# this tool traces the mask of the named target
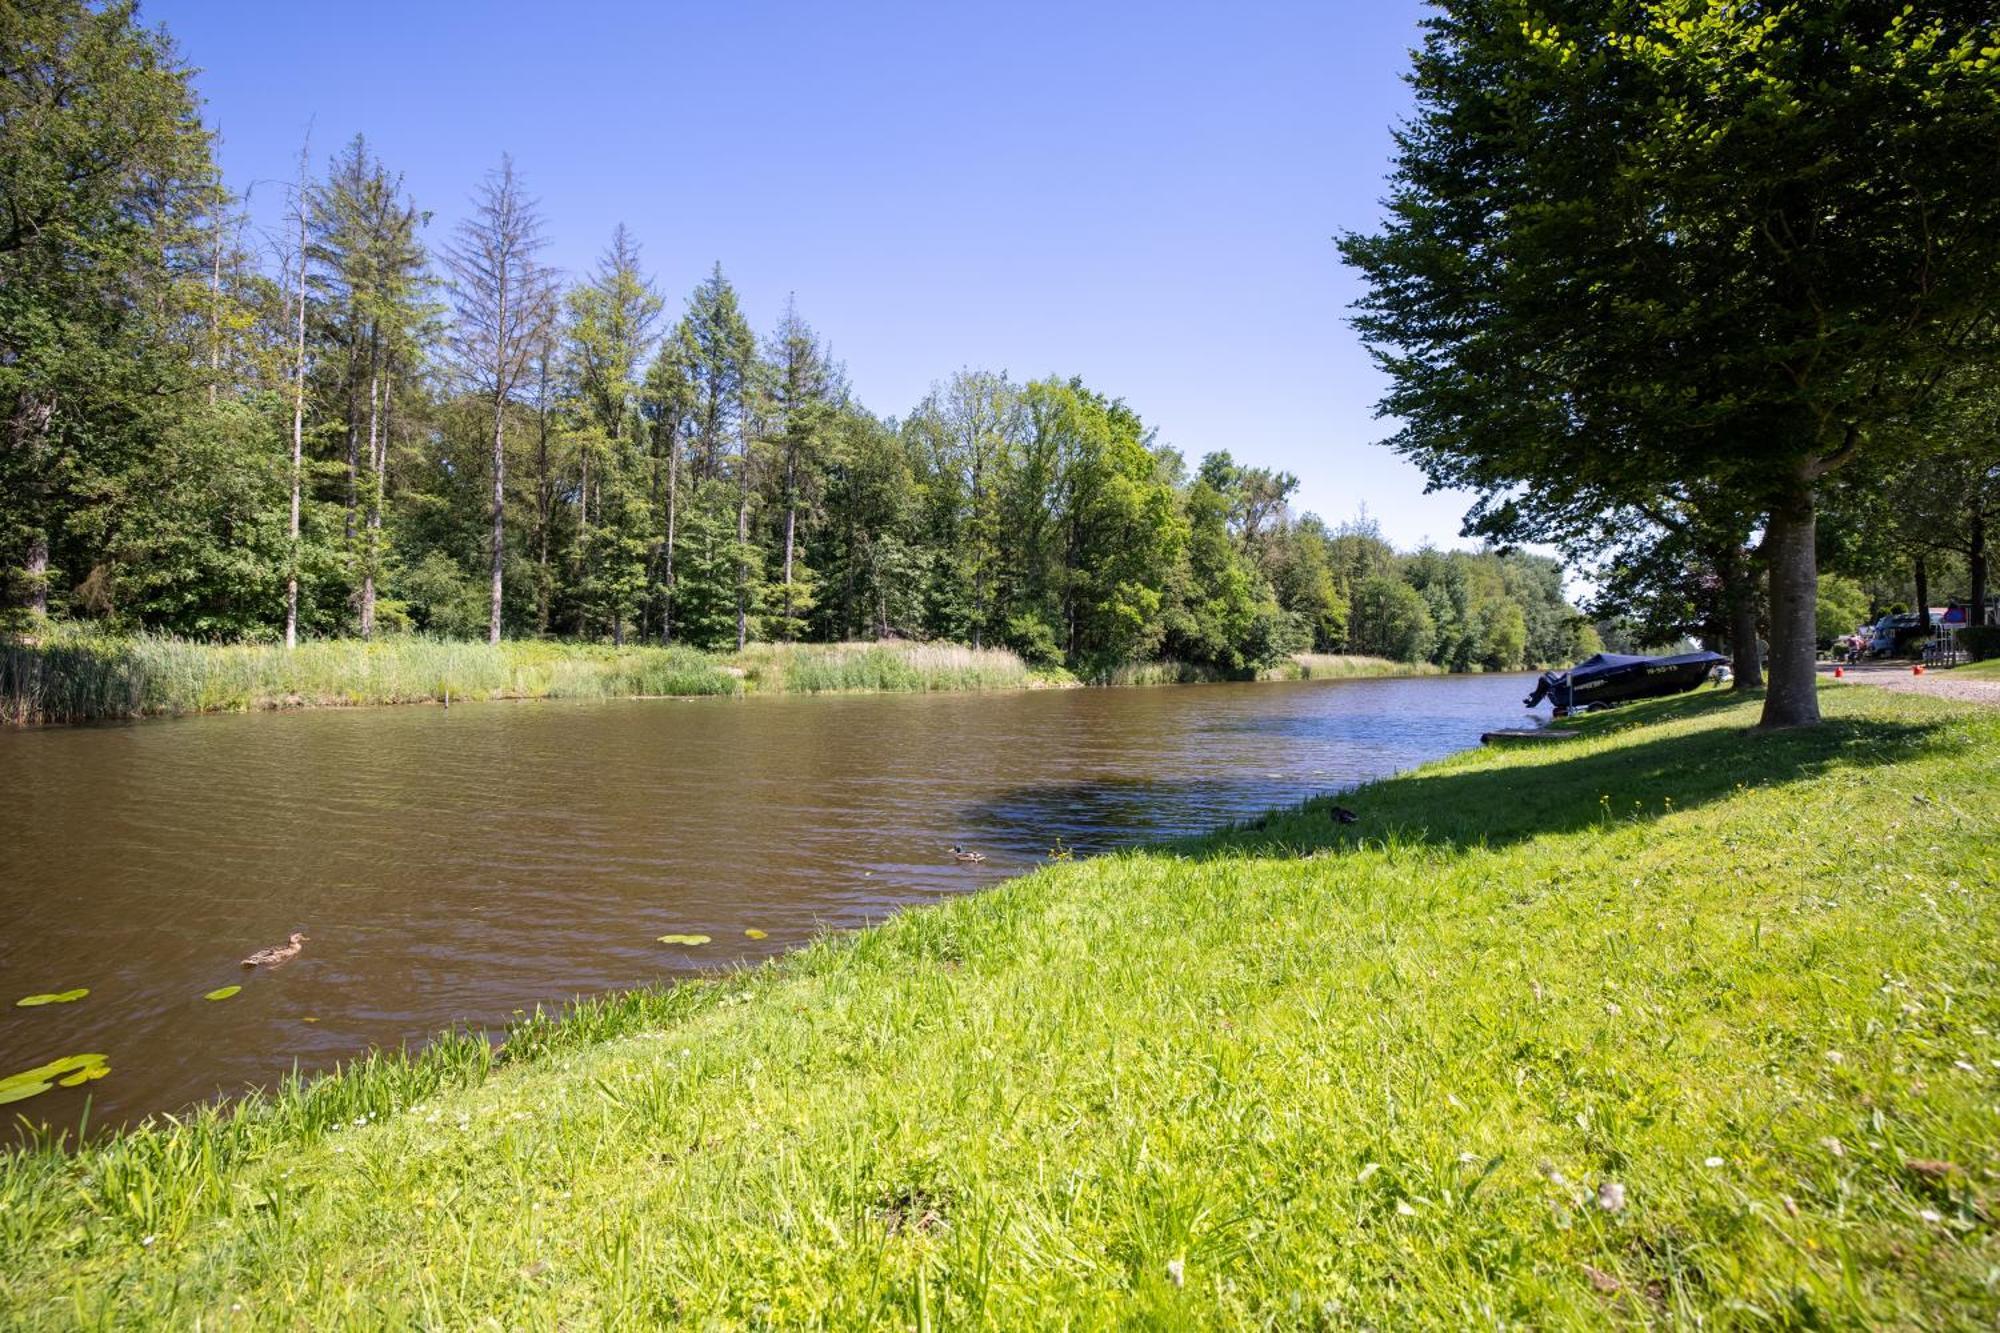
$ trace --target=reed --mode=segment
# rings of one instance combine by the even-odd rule
[[[290,653],[275,645],[209,644],[162,636],[106,636],[60,626],[41,636],[0,643],[0,720],[17,725],[288,707],[321,707],[456,700],[724,695],[747,692],[904,691],[1018,688],[1035,682],[1025,665],[1010,651],[941,644],[754,645],[742,654],[710,654],[688,648],[510,641],[498,645],[417,637],[303,642]]]

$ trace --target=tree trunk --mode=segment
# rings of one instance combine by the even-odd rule
[[[668,440],[669,453],[666,503],[667,509],[667,524],[661,630],[661,644],[666,647],[672,643],[672,616],[675,587],[674,563],[676,546],[678,435],[676,431],[670,433]]]
[[[787,452],[785,488],[787,505],[784,541],[783,568],[783,610],[786,636],[791,636],[794,607],[792,590],[795,543],[797,447],[794,443]]]
[[[746,436],[739,482],[739,501],[737,521],[737,649],[740,653],[747,644],[748,579],[748,503],[749,489],[748,466],[748,444]]]
[[[1969,605],[1967,611],[1967,623],[1976,626],[1985,624],[1987,589],[1989,573],[1985,536],[1985,512],[1976,508],[1971,517],[1968,532]]]
[[[1728,632],[1732,663],[1733,690],[1744,692],[1762,689],[1764,684],[1761,656],[1758,643],[1759,603],[1756,577],[1738,552],[1732,551],[1724,570],[1728,616]]]
[[[299,226],[294,412],[292,423],[287,598],[284,642],[288,651],[297,647],[303,432],[303,409],[306,363],[306,276],[307,254],[306,211],[304,193],[306,156],[302,153],[298,206]]]
[[[546,636],[550,627],[551,609],[550,605],[551,577],[549,572],[550,540],[553,500],[548,443],[548,424],[546,370],[544,365],[538,397],[538,426],[536,508],[538,557],[538,577],[536,591],[536,622],[538,635]]]
[[[1913,577],[1918,619],[1921,631],[1927,635],[1930,627],[1929,603],[1930,599],[1927,557],[1920,553],[1913,558]]]
[[[1809,484],[1801,480],[1793,492],[1772,507],[1764,541],[1769,566],[1771,642],[1769,684],[1760,725],[1765,729],[1816,724],[1820,721],[1816,676],[1816,629],[1817,589],[1815,501]]]
[[[25,562],[26,585],[24,602],[27,608],[38,616],[46,616],[48,606],[47,587],[48,579],[49,545],[46,531],[38,529],[29,536]]]
[[[381,509],[383,496],[381,452],[379,430],[379,373],[371,371],[369,391],[368,453],[370,482],[369,509],[366,517],[363,574],[360,604],[360,635],[365,640],[371,639],[375,628],[377,544],[381,525]]]
[[[491,645],[500,643],[502,620],[504,541],[504,430],[505,396],[496,390],[492,450],[491,548],[491,583],[488,640]]]

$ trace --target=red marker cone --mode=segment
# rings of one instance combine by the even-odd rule
[[[1920,676],[1924,674],[1924,667],[1920,664],[1912,666],[1912,674],[1916,676]]]
[[[1840,679],[1844,677],[1844,667],[1837,665],[1832,674],[1835,679]]]

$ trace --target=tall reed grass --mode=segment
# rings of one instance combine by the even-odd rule
[[[209,644],[163,636],[105,636],[57,626],[44,634],[0,644],[0,720],[17,725],[288,707],[320,707],[455,700],[725,695],[748,692],[905,691],[1014,688],[1034,683],[1024,663],[1010,651],[935,644],[755,645],[740,655],[708,654],[687,647],[615,646],[513,640],[496,645],[415,637],[304,642],[290,653],[276,645]]]

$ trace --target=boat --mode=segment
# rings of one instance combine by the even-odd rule
[[[1711,651],[1660,657],[1596,653],[1566,671],[1543,673],[1534,692],[1523,703],[1530,709],[1548,698],[1558,717],[1586,708],[1684,693],[1702,684],[1720,667],[1727,666],[1728,659]]]

